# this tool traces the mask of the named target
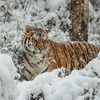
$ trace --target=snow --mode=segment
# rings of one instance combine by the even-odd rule
[[[89,2],[89,17],[90,17],[90,19],[91,20],[89,24],[89,43],[91,43],[91,42],[94,44],[96,43],[97,44],[100,45],[100,20],[99,19],[100,19],[100,11],[99,10],[96,13],[95,10],[93,9],[93,7],[91,3]],[[97,41],[97,37],[99,39],[99,41]],[[99,8],[98,8],[99,9]],[[97,33],[97,34],[96,34]]]
[[[15,100],[19,94],[19,91],[14,80],[14,78],[18,76],[17,71],[16,73],[17,70],[12,61],[11,57],[9,55],[5,54],[0,54],[0,100]]]
[[[53,10],[57,9],[61,6],[65,6],[65,0],[62,1],[62,0],[57,1],[59,0],[47,0],[47,2],[48,6],[47,7],[51,10]]]
[[[0,1],[0,100],[33,100],[29,98],[37,98],[39,94],[43,93],[45,100],[96,100],[100,100],[100,54],[99,52],[98,57],[93,60],[82,70],[73,70],[71,74],[68,76],[64,77],[64,73],[61,71],[65,69],[57,69],[51,72],[47,72],[37,76],[33,81],[28,81],[18,82],[14,79],[17,77],[19,78],[19,76],[18,71],[19,73],[21,67],[23,67],[21,61],[22,53],[23,53],[21,45],[21,40],[25,32],[25,26],[28,25],[33,26],[37,26],[46,29],[50,29],[48,28],[49,26],[51,30],[48,37],[54,41],[61,42],[70,41],[69,38],[69,34],[67,31],[65,32],[62,31],[60,25],[62,21],[66,27],[66,24],[70,25],[70,20],[69,18],[70,14],[69,10],[67,10],[68,6],[67,6],[70,2],[70,0],[29,0],[31,1],[27,0],[15,0],[6,0],[4,1]],[[93,6],[90,2],[89,5],[90,19],[93,18],[93,19],[89,24],[89,43],[100,45],[100,20],[97,19],[100,18],[100,10],[96,12],[93,7]],[[6,18],[5,24],[4,21],[5,17],[3,16],[7,11],[7,9],[12,16],[9,18],[9,22]],[[55,21],[55,25],[47,25],[48,20],[52,22],[53,24]],[[61,72],[62,78],[57,76],[59,72]],[[43,100],[42,96],[39,100]],[[1,6],[3,5],[4,7]],[[8,7],[9,4],[9,9]],[[17,67],[18,69],[15,68]]]
[[[4,1],[0,1],[0,7],[6,3]]]

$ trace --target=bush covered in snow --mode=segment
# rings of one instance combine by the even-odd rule
[[[89,0],[92,2],[90,3],[89,4],[89,15],[90,19],[89,28],[89,40],[93,42],[98,44],[99,43],[100,45],[100,0]],[[95,9],[99,9],[97,10],[95,12]],[[91,5],[91,3],[92,3],[92,4]]]

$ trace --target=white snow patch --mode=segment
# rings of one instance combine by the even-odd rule
[[[16,100],[17,97],[19,93],[19,91],[14,80],[15,76],[18,76],[17,72],[16,74],[16,69],[14,65],[10,56],[6,54],[0,54],[0,100]]]
[[[47,0],[48,8],[50,8],[52,10],[58,9],[58,8],[62,6],[62,7],[65,6],[65,0],[61,1],[63,0]]]

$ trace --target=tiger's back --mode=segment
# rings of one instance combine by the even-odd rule
[[[69,73],[74,69],[81,69],[85,67],[87,63],[97,56],[97,55],[99,51],[99,47],[98,49],[95,45],[89,44],[85,42],[68,43],[58,43],[51,41],[50,49],[47,55],[47,58],[52,58],[48,60],[51,64],[51,65],[48,69],[48,71],[52,71],[54,69],[58,68],[65,67]]]
[[[100,48],[96,47],[95,45],[89,44],[85,42],[67,43],[61,43],[53,42],[52,40],[48,39],[48,35],[47,34],[44,30],[36,28],[32,28],[28,26],[29,28],[27,29],[29,29],[25,36],[23,37],[22,41],[22,45],[24,49],[25,53],[23,58],[24,68],[21,74],[21,81],[25,79],[26,80],[30,80],[34,78],[35,76],[39,74],[47,71],[49,72],[55,69],[63,67],[67,69],[68,74],[74,69],[81,69],[85,67],[87,63],[97,56],[97,55],[100,50]]]

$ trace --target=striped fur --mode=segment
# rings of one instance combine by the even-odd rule
[[[100,50],[100,48],[96,47],[95,45],[89,44],[85,42],[67,43],[61,43],[53,42],[52,40],[48,39],[48,34],[45,30],[36,28],[32,28],[28,26],[27,25],[28,31],[26,29],[26,34],[23,38],[21,43],[24,50],[25,51],[23,59],[24,67],[23,71],[22,69],[21,81],[26,80],[32,80],[35,76],[39,74],[47,71],[49,72],[55,69],[63,67],[67,69],[68,74],[74,69],[81,69],[85,67],[87,63],[97,56],[97,55]]]

